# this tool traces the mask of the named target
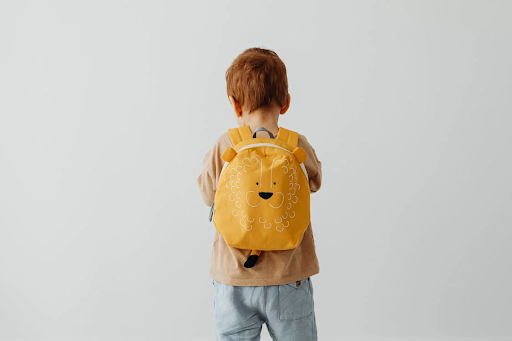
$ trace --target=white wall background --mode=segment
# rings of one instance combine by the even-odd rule
[[[0,340],[213,340],[213,289],[208,274],[213,231],[195,183],[203,156],[220,133],[236,124],[225,93],[224,72],[234,58],[249,46],[273,48],[287,64],[292,104],[281,125],[306,134],[324,165],[323,189],[313,196],[313,224],[322,273],[313,277],[320,340],[382,339],[386,337],[467,338],[512,337],[512,134],[512,1],[138,1],[0,1]]]

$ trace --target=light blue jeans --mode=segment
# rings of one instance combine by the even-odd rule
[[[317,334],[313,296],[313,288],[310,277],[283,285],[261,286],[231,286],[212,280],[215,288],[214,309],[214,315],[215,327],[218,341],[259,341],[262,327],[265,322],[270,335],[274,341],[317,341]]]

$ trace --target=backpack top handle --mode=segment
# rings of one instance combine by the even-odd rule
[[[261,131],[265,131],[269,134],[270,138],[280,141],[289,145],[291,149],[289,150],[293,150],[298,146],[299,134],[296,132],[288,130],[284,128],[280,127],[277,136],[276,136],[266,129],[262,127],[255,129],[254,134],[251,130],[249,126],[241,126],[243,127],[229,129],[228,132],[232,145],[235,146],[243,141],[249,140],[255,137],[255,133]]]
[[[270,131],[263,127],[258,127],[260,128],[255,129],[252,136],[253,138],[257,138],[256,137],[257,132],[262,131],[264,131],[268,133],[271,139],[274,139],[275,138],[273,134],[273,133],[270,132]]]

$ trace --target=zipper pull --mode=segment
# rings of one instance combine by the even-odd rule
[[[215,203],[213,202],[210,209],[209,217],[209,221],[211,222],[213,218],[214,212],[214,205]]]

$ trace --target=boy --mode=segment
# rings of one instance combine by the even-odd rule
[[[310,276],[317,274],[319,270],[311,224],[310,223],[298,248],[282,251],[263,251],[258,262],[265,265],[247,268],[243,266],[251,251],[228,246],[218,231],[215,232],[210,272],[215,290],[214,311],[217,340],[259,340],[263,323],[267,324],[268,330],[273,340],[302,340],[306,341],[317,340],[317,336],[312,287]],[[279,116],[286,113],[290,104],[290,98],[285,65],[274,51],[258,48],[249,48],[236,58],[226,72],[227,93],[239,126],[249,126],[252,132],[260,127],[264,127],[276,136],[279,130],[278,123]],[[222,151],[232,146],[229,136],[226,132],[218,140],[204,158],[202,174],[198,177],[198,182],[204,202],[210,206],[214,200],[216,188],[224,162],[221,158]],[[308,156],[304,164],[308,175],[311,193],[318,191],[321,184],[321,164],[313,149],[304,136],[300,135],[298,145],[305,150]],[[263,132],[258,132],[256,137],[269,137]]]

